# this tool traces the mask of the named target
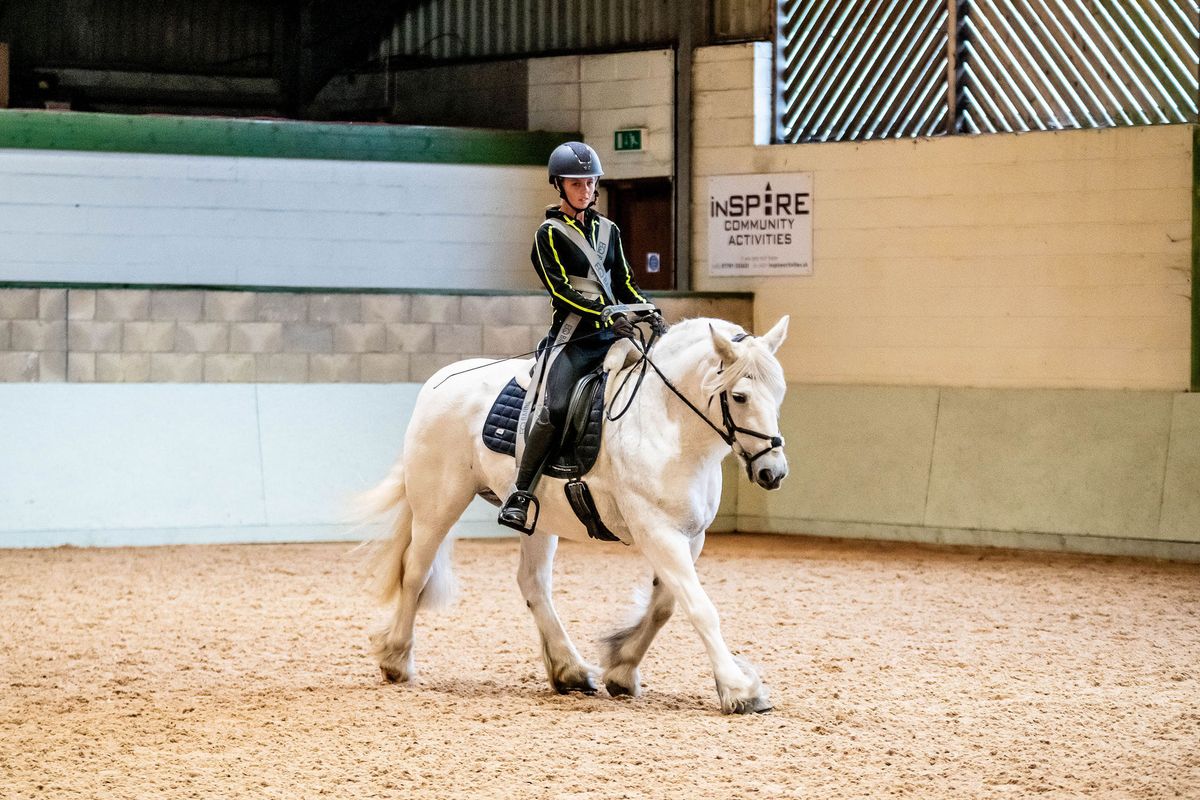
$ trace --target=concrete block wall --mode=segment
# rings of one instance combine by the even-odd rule
[[[548,130],[581,131],[581,99],[580,66],[582,56],[573,55],[533,59],[528,60],[528,85],[527,101],[528,125],[530,130]]]
[[[708,156],[706,148],[771,144],[773,117],[772,113],[774,64],[772,48],[769,43],[759,42],[697,49],[693,72],[694,80],[693,98],[694,140],[697,156]]]
[[[529,60],[528,120],[530,130],[578,130],[598,152],[608,179],[629,179],[673,175],[674,139],[674,54],[670,49],[619,53],[542,58]],[[614,152],[613,131],[630,128],[646,128],[642,151]]]
[[[398,72],[394,79],[378,74],[334,77],[317,98],[314,107],[317,115],[335,115],[360,108],[392,104],[394,117],[408,123],[556,131],[578,131],[599,152],[609,178],[669,177],[673,173],[674,55],[670,48],[616,53],[563,56],[449,65]],[[613,131],[628,128],[646,128],[644,151],[614,153]],[[769,88],[764,102],[771,100]]]
[[[0,290],[0,381],[64,381],[67,374],[66,290]]]
[[[532,351],[547,330],[552,312],[546,294],[318,293],[152,289],[0,288],[0,382],[149,383],[375,383],[422,382],[443,366],[465,358],[506,356]],[[721,317],[750,327],[752,311],[749,297],[675,296],[657,300],[669,320],[700,316]]]

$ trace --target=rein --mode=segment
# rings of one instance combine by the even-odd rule
[[[487,367],[510,360],[520,359],[530,355],[536,356],[541,348],[539,347],[527,352],[492,360],[478,366],[460,370],[445,376],[432,388],[437,388],[448,379],[468,372]],[[603,329],[592,333],[579,336],[565,342],[547,345],[547,349],[552,349],[593,337],[607,332]]]
[[[614,401],[624,389],[634,371],[640,366],[640,374],[624,408],[617,415],[605,414],[609,422],[618,419],[629,410],[646,374],[646,365],[654,369],[668,389],[709,426],[732,449],[746,460],[747,473],[752,478],[751,469],[754,461],[772,450],[784,446],[783,437],[769,435],[735,425],[729,408],[728,391],[724,389],[720,394],[723,429],[714,424],[705,413],[685,397],[649,357],[649,350],[659,335],[653,334],[648,342],[639,330],[642,345],[640,362],[632,367],[614,394]],[[738,432],[767,441],[768,446],[752,455],[745,450],[735,438]],[[734,337],[732,341],[739,342],[750,336],[745,332]]]

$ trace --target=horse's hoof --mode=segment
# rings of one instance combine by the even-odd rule
[[[756,697],[743,700],[734,701],[729,709],[724,713],[735,714],[764,714],[773,710],[773,706],[768,699],[761,697]]]
[[[626,662],[618,665],[611,665],[607,668],[602,676],[608,694],[612,697],[626,696],[637,697],[640,693],[640,677],[637,666]]]
[[[635,691],[631,688],[615,682],[610,681],[605,683],[605,687],[608,693],[612,697],[628,696],[632,697],[635,696]]]
[[[597,689],[590,676],[585,676],[580,679],[555,679],[553,682],[553,687],[558,694],[564,695],[574,692],[590,695],[596,694]]]
[[[381,666],[380,669],[383,679],[388,683],[399,683],[405,681],[405,677],[402,671]]]

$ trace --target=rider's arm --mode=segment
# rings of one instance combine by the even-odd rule
[[[565,266],[561,260],[558,249],[564,242],[555,240],[552,227],[545,224],[537,230],[532,257],[534,265],[539,277],[553,298],[555,306],[579,313],[586,318],[599,319],[604,306],[602,302],[586,298],[572,286]]]
[[[619,229],[613,224],[609,251],[613,254],[613,259],[610,269],[612,277],[612,287],[617,300],[622,303],[643,303],[650,302],[637,286],[633,275],[633,271],[628,262],[625,255]]]

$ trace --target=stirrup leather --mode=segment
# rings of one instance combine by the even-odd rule
[[[509,495],[499,513],[497,520],[499,524],[519,531],[527,535],[532,535],[536,527],[540,512],[540,503],[535,495],[528,491],[516,490]],[[531,505],[535,509],[532,522],[528,521],[528,511]]]

